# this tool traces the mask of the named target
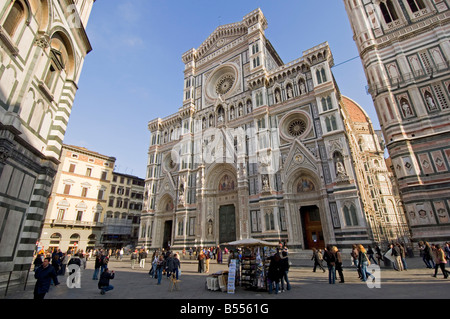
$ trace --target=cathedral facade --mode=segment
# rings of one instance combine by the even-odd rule
[[[267,22],[261,10],[257,9],[247,15],[239,22],[218,27],[198,48],[187,51],[182,57],[185,67],[183,105],[176,114],[150,121],[148,127],[151,134],[143,212],[141,218],[140,244],[150,248],[172,247],[178,249],[199,246],[214,246],[239,239],[254,238],[275,242],[286,242],[291,249],[302,250],[323,247],[327,244],[335,244],[344,249],[355,243],[367,244],[392,238],[373,238],[374,227],[380,228],[375,219],[369,220],[369,216],[384,215],[382,193],[370,191],[378,183],[372,183],[372,188],[364,186],[359,179],[366,178],[353,164],[354,160],[370,159],[370,167],[378,165],[377,172],[384,177],[383,191],[385,195],[393,194],[378,137],[362,108],[353,101],[341,95],[332,74],[333,57],[328,43],[322,43],[306,51],[296,60],[285,65],[265,35]],[[392,197],[393,214],[397,217],[401,213]],[[362,138],[349,139],[357,129]],[[397,227],[393,220],[381,227]],[[380,203],[376,210],[373,203]]]
[[[7,0],[0,3],[0,271],[3,275],[0,279],[0,283],[19,283],[26,279],[26,272],[30,269],[36,244],[41,232],[46,209],[59,162],[59,158],[83,63],[85,57],[92,49],[85,30],[94,0]]]
[[[450,232],[450,124],[448,120],[450,112],[450,70],[449,66],[450,50],[449,42],[450,26],[450,2],[445,0],[384,0],[374,1],[344,0],[345,5],[354,34],[354,39],[359,50],[368,82],[369,92],[372,96],[386,142],[395,175],[414,241],[426,240],[432,242],[448,240]]]

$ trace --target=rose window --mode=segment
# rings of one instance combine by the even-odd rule
[[[235,80],[234,76],[230,74],[227,74],[223,76],[217,81],[216,88],[216,93],[222,95],[223,95],[229,92],[233,86]]]
[[[291,136],[296,137],[300,136],[306,132],[307,126],[306,122],[301,119],[297,119],[290,123],[289,128],[288,126],[288,131]]]

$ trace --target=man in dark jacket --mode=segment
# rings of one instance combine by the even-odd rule
[[[101,274],[100,279],[98,284],[98,288],[102,291],[100,292],[103,296],[107,290],[108,291],[115,289],[114,288],[111,284],[110,286],[110,281],[112,278],[113,280],[115,275],[114,271],[111,271],[111,273],[107,267],[104,272]]]
[[[51,259],[50,257],[46,257],[43,261],[42,265],[35,269],[35,279],[37,279],[34,290],[34,299],[43,299],[50,288],[51,281],[52,279],[56,287],[59,283],[56,272],[54,268],[50,263]]]

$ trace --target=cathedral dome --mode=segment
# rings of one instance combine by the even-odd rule
[[[352,122],[357,123],[371,123],[370,119],[364,109],[354,101],[347,97],[343,96],[342,97],[343,107],[348,115]]]

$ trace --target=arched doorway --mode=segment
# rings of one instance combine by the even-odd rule
[[[314,205],[315,206],[305,206],[300,208],[300,212],[303,230],[305,249],[310,249],[314,248],[319,249],[324,249],[325,245],[321,220],[320,215],[320,211],[318,207]]]

